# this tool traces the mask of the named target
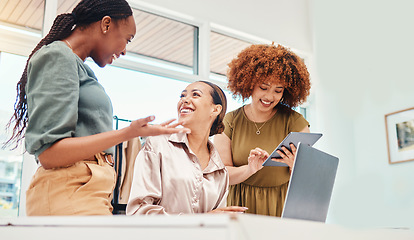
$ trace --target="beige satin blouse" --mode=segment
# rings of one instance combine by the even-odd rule
[[[226,206],[226,202],[229,180],[228,173],[219,156],[218,152],[210,141],[208,142],[210,151],[210,160],[206,168],[202,170],[197,156],[189,149],[187,136],[184,132],[179,134],[165,135],[148,138],[143,148],[137,156],[134,169],[134,175],[129,199],[126,210],[126,215],[143,214],[178,214],[203,213]]]

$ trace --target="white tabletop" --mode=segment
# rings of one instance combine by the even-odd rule
[[[169,216],[100,216],[78,217],[36,217],[0,218],[0,233],[1,239],[20,239],[39,238],[43,240],[54,239],[70,240],[93,239],[107,239],[116,240],[120,238],[153,239],[178,239],[183,240],[188,239],[207,240],[282,239],[316,239],[320,240],[329,239],[346,239],[359,240],[374,239],[378,240],[386,239],[399,240],[414,239],[414,232],[410,230],[390,229],[351,229],[335,225],[299,220],[285,219],[247,214],[239,214],[232,216],[224,214],[197,214],[193,215]]]

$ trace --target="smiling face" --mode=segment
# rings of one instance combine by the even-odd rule
[[[116,20],[107,16],[102,19],[100,23],[100,32],[103,34],[95,49],[91,55],[92,59],[101,67],[103,67],[107,64],[111,64],[115,59],[120,57],[120,55],[126,55],[126,45],[134,38],[136,31],[136,27],[133,15],[125,19]]]
[[[284,87],[281,83],[271,82],[264,82],[264,83],[256,85],[253,91],[252,96],[252,106],[256,109],[263,112],[269,112],[273,111],[274,108],[279,102],[283,96],[284,91]]]
[[[221,111],[222,105],[216,105],[213,103],[213,99],[211,95],[212,88],[208,85],[204,83],[200,82],[196,82],[187,86],[185,90],[183,90],[180,96],[180,100],[177,105],[178,117],[179,121],[184,121],[183,126],[187,127],[191,129],[199,128],[203,128],[210,129],[213,122],[217,116]]]

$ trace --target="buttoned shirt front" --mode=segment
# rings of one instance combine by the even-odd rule
[[[165,135],[148,138],[143,148],[137,156],[134,169],[134,175],[129,199],[126,211],[126,215],[141,214],[176,214],[199,213],[208,212],[217,208],[225,207],[229,182],[228,177],[228,173],[220,158],[218,153],[213,144],[209,140],[210,158],[209,163],[205,169],[201,169],[200,163],[196,155],[189,148],[187,136],[184,132],[179,134]]]

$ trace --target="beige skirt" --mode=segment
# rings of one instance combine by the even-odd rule
[[[68,167],[45,170],[42,166],[38,168],[26,193],[26,212],[28,216],[63,215],[111,215],[113,208],[111,204],[112,195],[116,179],[115,169],[110,165],[101,157],[97,157],[97,160],[87,160],[78,162]]]

